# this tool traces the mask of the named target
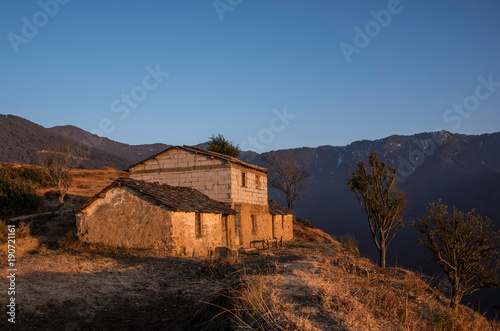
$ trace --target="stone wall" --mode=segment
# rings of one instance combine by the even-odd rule
[[[267,184],[267,174],[240,165],[229,163],[227,161],[200,154],[196,154],[179,149],[174,149],[131,169],[130,178],[152,182],[158,182],[174,186],[181,186],[194,188],[217,201],[228,203],[264,205],[268,205]],[[242,186],[242,172],[246,173],[246,186]],[[257,175],[259,179],[259,186],[255,185]]]
[[[110,246],[115,246],[135,248],[149,248],[168,251],[172,250],[171,240],[172,234],[171,213],[163,208],[145,201],[134,192],[125,187],[116,187],[106,193],[105,197],[96,201],[83,212],[77,214],[77,222],[78,234],[82,241],[93,243],[98,243]]]
[[[231,176],[230,165],[224,161],[200,154],[197,155],[180,149],[173,149],[166,153],[158,156],[157,159],[148,160],[144,165],[139,165],[131,169],[130,178],[138,180],[142,180],[150,182],[158,182],[174,186],[190,187],[198,190],[213,199],[219,201],[226,203],[231,203]]]
[[[249,204],[267,206],[268,204],[267,179],[267,174],[256,170],[251,169],[235,164],[231,164],[231,191],[232,203],[237,204]],[[245,186],[243,186],[242,179],[242,173],[245,173],[246,181]],[[256,178],[258,177],[258,185]]]

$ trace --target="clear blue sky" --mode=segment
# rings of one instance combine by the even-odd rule
[[[195,144],[205,141],[212,134],[222,133],[229,139],[258,151],[307,146],[344,145],[356,140],[381,138],[393,134],[408,134],[439,129],[472,134],[500,131],[500,0],[486,0],[316,1],[272,0],[168,1],[152,1],[58,0],[25,1],[5,0],[0,2],[0,113],[19,115],[46,127],[71,124],[89,131],[100,130],[104,136],[121,142],[136,144],[160,142],[170,144]],[[478,80],[479,76],[491,81],[486,87]],[[148,71],[163,72],[154,79]],[[378,23],[371,11],[379,14]],[[284,108],[289,115],[283,119]],[[346,58],[345,49],[351,52]]]

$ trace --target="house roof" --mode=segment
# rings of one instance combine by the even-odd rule
[[[293,211],[279,204],[278,204],[271,199],[268,200],[269,208],[269,213],[273,215],[293,215],[294,213]]]
[[[219,159],[224,160],[231,163],[236,164],[255,170],[267,173],[267,169],[253,164],[247,163],[236,158],[227,155],[214,152],[192,146],[183,145],[185,146],[174,146],[170,147],[163,151],[152,156],[129,167],[126,171],[130,171],[133,168],[150,160],[155,158],[160,155],[168,152],[175,149],[181,149],[192,153],[205,155],[213,157]]]
[[[96,195],[84,203],[76,212],[84,210],[102,197],[102,195],[116,187],[127,187],[138,193],[144,197],[151,199],[170,211],[210,213],[237,214],[234,210],[222,203],[211,199],[209,197],[193,188],[185,187],[172,186],[165,184],[153,183],[125,178],[119,178]]]

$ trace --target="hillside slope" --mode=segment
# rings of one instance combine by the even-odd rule
[[[72,141],[71,139],[59,136],[52,131],[34,123],[17,116],[0,114],[0,152],[0,162],[7,163],[30,164],[36,164],[38,152],[45,150],[49,150],[55,146],[62,144],[65,141]],[[123,169],[129,166],[131,162],[120,156],[110,154],[98,149],[85,147],[80,150],[85,151],[84,160],[81,165],[82,168],[94,169],[109,166],[119,169]]]
[[[131,145],[117,142],[107,138],[103,138],[74,126],[69,125],[65,126],[58,126],[50,128],[48,130],[58,135],[69,138],[77,142],[89,141],[97,149],[120,158],[125,159],[131,163],[129,165],[137,163],[145,159],[166,149],[172,145],[161,144],[163,143],[139,145]]]
[[[22,259],[23,265],[16,274],[16,281],[22,284],[16,294],[16,301],[20,302],[16,326],[23,330],[57,329],[106,330],[116,329],[187,330],[239,330],[244,329],[309,331],[328,330],[442,330],[493,331],[499,327],[468,308],[462,305],[456,318],[447,306],[447,300],[415,274],[403,269],[380,269],[367,260],[342,253],[336,245],[295,241],[280,249],[258,251],[234,264],[221,263],[213,260],[159,256],[143,251],[106,251],[99,247],[62,243],[60,248],[45,250],[38,248],[31,238],[25,238],[18,242],[18,258]],[[9,329],[7,318],[0,320],[0,329]],[[7,277],[1,277],[0,286],[7,286]],[[5,296],[1,296],[0,303],[7,304]],[[2,269],[6,270],[5,262],[1,262]]]
[[[319,229],[307,227],[300,223],[294,220],[293,225],[293,234],[294,238],[306,240],[319,243],[332,243],[339,244],[332,236]]]

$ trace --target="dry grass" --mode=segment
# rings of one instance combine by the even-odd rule
[[[72,177],[72,182],[68,191],[64,208],[67,210],[74,210],[81,206],[86,200],[98,193],[116,179],[120,177],[127,177],[129,176],[128,172],[115,170],[111,168],[107,168],[106,170],[89,170],[75,169],[71,171]],[[37,194],[44,197],[42,211],[55,210],[59,207],[58,194],[54,187],[49,188],[41,188],[37,190]]]
[[[19,252],[17,259],[16,288],[16,301],[18,305],[18,321],[23,330],[36,329],[102,329],[125,328],[133,322],[139,325],[154,324],[163,314],[169,314],[173,320],[171,325],[169,321],[157,322],[166,327],[188,321],[182,320],[190,315],[185,313],[199,297],[207,297],[214,291],[214,287],[208,287],[198,281],[197,274],[201,264],[199,260],[168,257],[159,258],[108,253],[70,253],[60,250],[49,250],[43,253]],[[0,287],[7,289],[6,266],[2,261]],[[1,296],[0,304],[6,304],[7,297]],[[0,320],[0,329],[4,329],[6,321]]]
[[[219,314],[217,319],[211,319],[206,330],[213,329],[227,330],[236,329],[279,330],[448,330],[495,330],[499,327],[467,307],[461,307],[456,315],[447,306],[448,302],[436,291],[431,288],[418,274],[402,269],[380,269],[367,260],[342,253],[335,253],[335,249],[322,247],[320,250],[312,251],[308,248],[295,248],[301,252],[302,259],[288,262],[277,257],[271,272],[251,272],[247,269],[240,276],[238,280],[230,285],[209,303],[221,308],[210,311],[212,315]]]
[[[70,194],[80,196],[90,197],[100,192],[104,188],[111,183],[116,179],[120,177],[129,177],[129,172],[119,171],[111,168],[107,168],[104,170],[84,170],[78,169],[72,170],[73,180],[72,184],[68,192]]]

